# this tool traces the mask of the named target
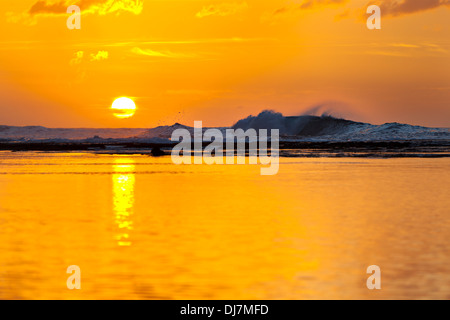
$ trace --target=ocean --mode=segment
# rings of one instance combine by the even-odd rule
[[[427,299],[450,299],[450,259],[448,253],[448,240],[450,236],[450,158],[299,158],[281,157],[278,175],[260,176],[260,165],[173,165],[170,157],[125,154],[16,152],[0,151],[0,299]],[[381,290],[369,290],[366,285],[367,267],[375,264],[381,268]],[[66,283],[69,276],[66,269],[72,265],[80,266],[81,274],[81,290],[69,290]]]

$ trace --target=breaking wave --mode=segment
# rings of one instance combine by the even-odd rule
[[[321,140],[399,140],[422,139],[450,139],[450,133],[448,129],[438,128],[430,128],[397,123],[388,123],[381,125],[376,125],[337,118],[327,114],[320,116],[307,115],[297,116],[284,116],[280,113],[268,110],[262,112],[257,116],[250,116],[237,122],[232,129],[240,129],[247,130],[251,128],[256,129],[276,129],[280,130],[280,135],[285,137]]]

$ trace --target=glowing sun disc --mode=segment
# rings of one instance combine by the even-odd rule
[[[111,108],[114,112],[114,116],[120,119],[124,119],[132,117],[135,114],[136,110],[136,106],[133,100],[129,98],[125,97],[122,97],[115,100],[112,105]]]

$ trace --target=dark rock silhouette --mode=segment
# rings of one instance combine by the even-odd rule
[[[151,151],[151,155],[156,157],[165,155],[165,152],[160,149],[159,147],[153,147]]]

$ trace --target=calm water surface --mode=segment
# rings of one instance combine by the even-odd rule
[[[429,298],[450,299],[450,259],[448,246],[450,237],[450,159],[280,159],[280,173],[275,176],[261,176],[259,166],[174,166],[169,157],[128,156],[84,154],[0,153],[0,299],[290,299],[343,298],[372,299]],[[366,268],[374,263],[382,269],[382,291],[369,291],[366,286]],[[77,264],[81,269],[81,290],[68,290],[66,268]]]

